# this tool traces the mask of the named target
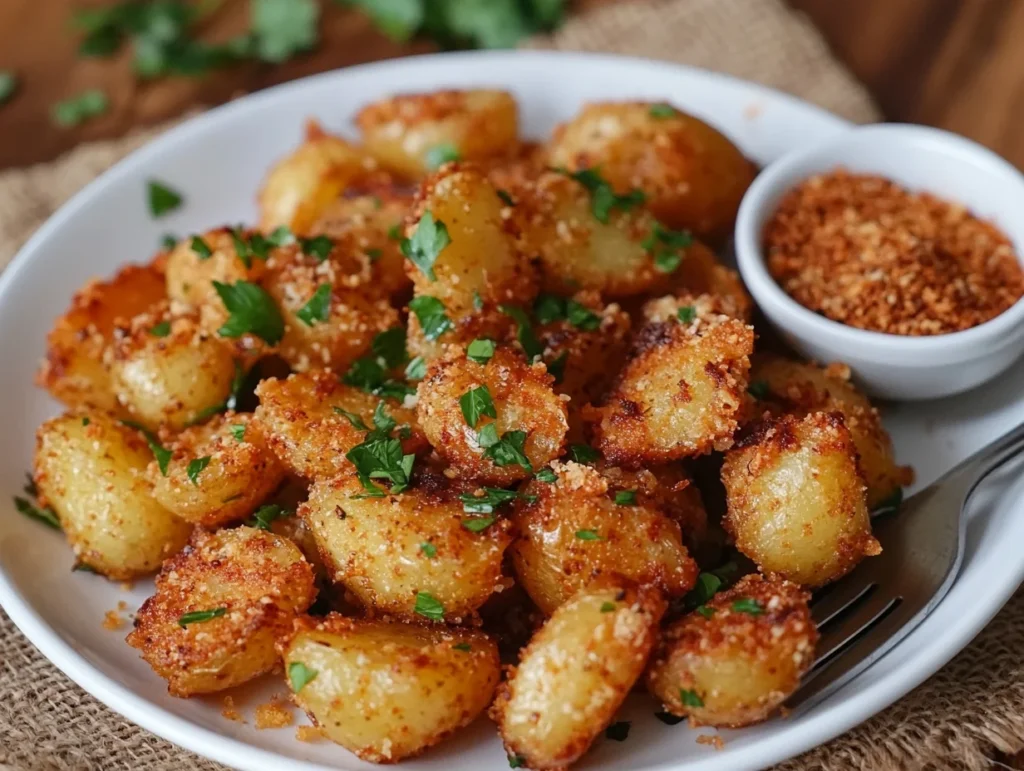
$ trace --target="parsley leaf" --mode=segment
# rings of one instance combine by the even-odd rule
[[[546,467],[536,473],[535,478],[539,481],[547,483],[553,483],[557,482],[557,476],[552,469]]]
[[[312,327],[318,322],[325,322],[329,319],[332,291],[332,287],[328,282],[320,285],[306,304],[296,312],[296,317],[308,326]]]
[[[592,463],[600,459],[600,453],[595,449],[585,444],[571,444],[569,448],[569,454],[571,459],[576,462],[586,464]]]
[[[293,691],[296,693],[300,692],[305,686],[316,678],[318,671],[307,666],[301,662],[296,662],[289,663],[288,670],[288,678]]]
[[[152,326],[149,331],[153,336],[161,338],[168,336],[171,330],[171,325],[170,321],[164,321]]]
[[[189,612],[180,616],[177,623],[183,628],[191,624],[204,622],[224,616],[227,611],[227,607],[219,607],[214,609]]]
[[[16,510],[21,513],[56,530],[62,529],[57,515],[49,508],[38,508],[29,501],[24,498],[18,497],[13,498]]]
[[[408,380],[413,381],[422,380],[426,374],[426,362],[421,356],[417,356],[409,362],[405,370],[405,376]]]
[[[484,457],[491,459],[496,466],[501,467],[514,464],[518,464],[529,473],[533,472],[532,466],[524,452],[524,443],[528,433],[521,431],[509,431],[502,435],[499,440],[494,423],[485,425],[478,435],[478,441],[481,447],[485,448]]]
[[[459,402],[463,416],[470,427],[475,428],[481,416],[488,416],[496,419],[498,415],[487,385],[483,385],[470,390],[461,396]]]
[[[332,239],[325,235],[320,235],[312,238],[298,238],[297,242],[302,253],[313,257],[322,262],[328,258],[334,247],[334,243]]]
[[[622,505],[631,506],[636,505],[636,490],[620,490],[615,493],[614,498],[614,502],[618,505]]]
[[[17,78],[13,72],[8,70],[0,70],[0,105],[6,103],[13,95],[17,89],[18,83]]]
[[[138,431],[142,434],[155,458],[162,476],[166,477],[169,463],[173,454],[170,450],[160,445],[157,436],[137,423],[130,421],[120,421],[125,425]]]
[[[498,189],[496,192],[498,196],[505,205],[510,206],[515,206],[515,201],[511,195],[507,190],[502,189]]]
[[[605,731],[605,735],[608,739],[621,742],[627,739],[631,725],[630,721],[619,721],[609,726]]]
[[[354,413],[335,406],[332,408],[335,413],[341,415],[347,419],[351,426],[359,430],[366,431],[370,430],[360,416]]]
[[[230,315],[227,321],[218,331],[221,336],[229,338],[237,338],[247,333],[252,333],[269,344],[274,345],[280,341],[284,333],[284,322],[279,310],[270,296],[258,285],[246,281],[240,280],[230,285],[213,280],[214,288]]]
[[[696,317],[696,309],[691,305],[680,307],[677,313],[678,318],[682,323],[687,324],[691,323]]]
[[[604,601],[600,607],[600,613],[607,613],[616,611],[616,604],[610,601]]]
[[[395,422],[384,410],[383,404],[379,404],[374,415],[375,429],[366,435],[364,442],[354,447],[346,453],[346,458],[355,466],[357,474],[366,492],[359,497],[383,497],[386,493],[370,480],[376,479],[387,479],[391,481],[391,494],[397,494],[408,488],[415,458],[415,454],[404,454],[400,438],[390,437],[390,431],[395,427]]]
[[[414,611],[417,615],[436,621],[444,620],[444,609],[442,603],[429,593],[420,591],[416,593]]]
[[[453,144],[449,142],[445,142],[434,146],[429,149],[424,157],[425,164],[428,170],[433,171],[441,167],[446,163],[460,160],[461,156],[458,148]]]
[[[395,42],[406,42],[418,31],[425,19],[425,7],[424,0],[342,0],[348,4],[360,8],[370,17],[374,24],[382,33]]]
[[[694,587],[683,597],[683,605],[684,609],[689,610],[703,606],[722,588],[722,581],[716,574],[709,572],[701,572]]]
[[[172,233],[165,233],[161,238],[160,244],[163,250],[168,251],[175,248],[179,240],[177,236]]]
[[[738,612],[746,613],[753,616],[758,616],[763,614],[764,610],[760,603],[756,599],[750,598],[742,598],[732,602],[731,609]]]
[[[563,380],[565,368],[568,360],[569,350],[564,350],[553,360],[545,364],[548,372],[554,379],[555,384],[560,384]]]
[[[155,180],[149,180],[147,184],[149,209],[153,217],[160,217],[179,208],[183,201],[182,197],[178,192]]]
[[[556,295],[547,293],[541,293],[535,301],[533,311],[536,319],[539,324],[545,324],[566,318],[566,303],[565,299]]]
[[[377,357],[364,357],[356,360],[342,378],[342,382],[365,391],[374,395],[402,400],[407,396],[415,393],[415,388],[408,385],[389,378],[387,370]]]
[[[273,63],[282,63],[297,54],[312,49],[318,41],[319,4],[314,0],[251,0],[251,30],[254,52],[260,60]]]
[[[694,690],[684,689],[680,688],[680,700],[684,706],[699,708],[704,706],[704,701]]]
[[[194,459],[189,462],[186,469],[186,473],[193,485],[198,486],[198,476],[209,464],[211,460],[211,456],[206,456]]]
[[[601,322],[601,317],[577,301],[571,299],[566,302],[566,317],[570,324],[583,331],[593,331],[599,329]]]
[[[762,400],[768,397],[771,392],[769,385],[765,380],[755,380],[750,383],[747,389],[747,393],[755,399]]]
[[[641,244],[644,249],[653,256],[655,268],[664,273],[671,273],[680,265],[686,249],[692,245],[693,239],[691,234],[687,231],[674,231],[666,228],[656,221],[651,231]]]
[[[524,310],[515,305],[501,304],[498,309],[503,313],[511,317],[518,325],[517,339],[526,354],[528,361],[532,363],[543,353],[544,347],[534,333],[530,319]]]
[[[576,531],[575,536],[577,539],[585,541],[594,541],[605,540],[594,529],[581,529]]]
[[[200,261],[208,259],[212,256],[212,250],[206,241],[201,237],[196,235],[191,238],[190,247],[197,256]]]
[[[442,302],[434,297],[424,295],[415,297],[409,302],[408,307],[416,316],[427,340],[434,341],[453,326],[451,321],[445,312],[445,308]]]
[[[481,364],[485,364],[493,357],[496,347],[495,341],[488,339],[475,339],[469,345],[466,350],[467,358],[476,363]]]
[[[474,533],[479,533],[491,526],[495,522],[497,518],[493,516],[486,516],[484,517],[476,517],[463,519],[461,525],[467,530]]]
[[[229,428],[231,434],[236,441],[241,442],[245,439],[246,426],[243,424],[232,424]]]
[[[403,239],[400,247],[403,254],[426,275],[430,281],[436,281],[436,276],[433,266],[443,250],[450,244],[451,240],[445,224],[441,221],[435,221],[431,212],[426,211],[418,222],[411,238]]]
[[[292,512],[277,504],[267,504],[259,507],[250,519],[246,521],[247,525],[263,530],[270,530],[272,522],[278,519],[291,516]]]
[[[507,757],[510,769],[525,767],[526,763],[526,759],[520,755],[508,755]]]
[[[106,112],[109,106],[109,99],[103,91],[96,89],[89,89],[74,97],[55,103],[51,109],[51,117],[58,126],[65,127],[70,127],[78,125],[94,117],[101,115]]]
[[[649,115],[654,118],[659,119],[674,117],[678,115],[678,111],[673,107],[666,103],[655,103],[650,106],[649,111]]]
[[[458,650],[464,652],[468,652],[472,650],[471,644],[467,643],[457,643],[452,646],[452,650]]]
[[[402,366],[407,361],[408,355],[406,351],[406,331],[404,327],[397,326],[378,333],[374,337],[371,344],[372,353],[383,360],[386,367],[392,369]]]
[[[491,514],[500,506],[522,496],[517,491],[498,488],[482,487],[483,495],[476,495],[472,493],[464,493],[459,496],[463,504],[463,511],[469,513]]]
[[[560,168],[556,170],[573,179],[585,187],[591,193],[591,210],[595,218],[604,225],[608,223],[613,210],[617,209],[624,212],[644,203],[646,196],[640,189],[634,189],[624,195],[616,194],[610,184],[602,177],[598,168],[593,168],[570,172]]]
[[[436,556],[437,552],[436,547],[432,544],[428,542],[424,542],[420,544],[420,550],[427,558],[432,559]]]

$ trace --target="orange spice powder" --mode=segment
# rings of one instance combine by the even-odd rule
[[[764,241],[769,271],[782,288],[800,304],[833,320],[862,329],[911,336],[934,335],[966,330],[996,317],[1024,295],[1024,272],[1006,235],[992,224],[976,217],[961,206],[925,193],[911,193],[884,177],[855,174],[839,169],[807,179],[786,194],[765,229]]]

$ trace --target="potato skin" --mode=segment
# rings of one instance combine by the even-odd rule
[[[800,419],[789,415],[763,424],[727,455],[720,474],[726,489],[728,507],[723,523],[739,550],[752,559],[764,573],[815,588],[846,575],[863,557],[880,553],[881,547],[872,535],[864,485],[853,441],[840,413],[812,413]]]
[[[345,454],[365,439],[366,431],[355,428],[338,409],[357,414],[367,427],[373,428],[372,416],[378,405],[384,400],[387,413],[401,426],[410,426],[410,438],[403,441],[404,452],[418,452],[427,445],[417,423],[415,411],[401,406],[393,400],[385,400],[339,382],[337,375],[329,371],[318,370],[290,375],[286,379],[269,378],[261,381],[255,390],[260,402],[255,411],[252,425],[269,448],[292,473],[309,480],[334,478],[342,471],[353,469]]]
[[[606,727],[641,674],[657,638],[658,625],[666,605],[656,588],[637,587],[627,580],[606,577],[583,589],[556,611],[524,649],[520,662],[500,688],[489,715],[496,721],[508,755],[522,757],[530,769],[563,769],[583,755],[597,735]]]
[[[429,477],[407,491],[378,498],[357,498],[365,489],[354,474],[314,483],[307,501],[298,510],[311,529],[332,579],[344,585],[370,612],[385,613],[411,620],[424,621],[415,611],[417,592],[427,592],[443,604],[445,621],[457,622],[477,610],[492,593],[503,589],[502,558],[511,538],[509,522],[500,518],[478,534],[462,526],[472,515],[465,514],[457,492],[473,489],[449,487],[442,477]],[[423,550],[423,543],[434,546],[434,556]]]
[[[767,579],[754,574],[743,577],[733,588],[714,596],[705,606],[707,616],[694,611],[666,627],[646,675],[647,686],[652,695],[663,703],[665,710],[675,715],[689,717],[691,724],[737,728],[765,720],[798,688],[801,678],[813,663],[818,634],[808,608],[810,594],[791,582]],[[757,615],[734,608],[734,602],[753,600],[763,611]],[[684,690],[702,703],[700,707],[682,701]]]
[[[840,411],[856,446],[867,487],[867,504],[870,511],[887,501],[903,487],[913,483],[913,473],[910,467],[896,465],[891,439],[882,424],[879,413],[850,381],[850,369],[844,365],[834,364],[822,369],[810,363],[799,362],[769,354],[760,354],[752,359],[751,382],[765,386],[769,405],[779,404],[786,411],[801,415],[811,411]]]
[[[542,364],[528,365],[518,353],[505,346],[498,346],[492,358],[484,365],[469,360],[463,348],[453,347],[444,359],[432,363],[418,389],[417,416],[424,432],[433,447],[464,478],[491,485],[505,485],[525,478],[532,472],[516,463],[498,467],[490,458],[486,458],[477,438],[479,432],[487,423],[494,422],[499,437],[510,431],[525,431],[524,453],[535,471],[562,453],[568,426],[566,408],[562,400],[552,389],[553,379]],[[467,425],[459,401],[471,388],[487,386],[498,418],[481,417],[476,427]]]
[[[48,390],[52,396],[72,408],[97,409],[124,415],[110,381],[109,369],[104,357],[116,329],[127,324],[131,318],[146,311],[165,297],[165,280],[161,267],[129,265],[123,268],[109,281],[91,281],[75,294],[67,311],[57,319],[47,338],[46,355],[36,376],[36,384]]]
[[[467,629],[416,626],[379,621],[355,620],[333,613],[322,619],[306,617],[296,622],[291,639],[282,646],[286,674],[294,663],[317,672],[293,697],[327,737],[363,759],[377,763],[391,763],[417,755],[473,721],[488,706],[501,674],[497,646],[485,633]]]
[[[638,186],[646,195],[646,204],[661,222],[674,229],[687,228],[700,237],[717,241],[731,230],[741,198],[756,174],[754,167],[728,138],[706,123],[677,109],[674,115],[663,117],[652,115],[652,104],[641,102],[606,102],[587,104],[576,117],[556,129],[549,147],[549,165],[574,170],[597,167],[619,194]]]
[[[135,318],[128,333],[114,344],[112,359],[112,383],[119,401],[132,420],[153,431],[163,426],[173,429],[183,428],[226,401],[231,392],[237,365],[231,348],[216,337],[203,330],[197,315],[171,317],[165,314],[144,314]],[[158,322],[170,323],[170,332],[165,336],[157,336],[151,331]]]
[[[313,572],[296,546],[287,539],[269,532],[245,526],[211,533],[196,529],[189,547],[166,563],[157,578],[155,594],[146,600],[137,612],[134,629],[126,638],[130,646],[137,648],[157,674],[167,680],[170,694],[181,697],[219,691],[239,685],[273,669],[278,663],[275,641],[290,631],[295,615],[307,609],[315,597]],[[184,614],[225,608],[223,615],[182,627],[178,621]]]
[[[52,507],[79,562],[114,580],[129,580],[155,571],[165,559],[185,546],[191,527],[155,501],[145,470],[153,455],[141,435],[102,412],[68,413],[45,422],[37,429],[33,473],[41,504]]]
[[[263,444],[257,432],[249,427],[252,415],[231,413],[215,416],[206,424],[189,428],[177,435],[169,447],[173,454],[164,476],[155,461],[150,463],[147,472],[153,484],[153,495],[165,508],[190,523],[208,528],[213,528],[246,518],[274,492],[285,476],[285,468]],[[209,457],[208,465],[198,473],[195,483],[188,477],[187,470],[191,461]],[[242,431],[242,440],[235,439],[233,429]]]
[[[511,550],[517,579],[540,609],[549,615],[599,575],[621,575],[638,583],[656,586],[668,597],[681,596],[692,588],[699,570],[683,544],[679,524],[653,506],[648,495],[638,489],[617,486],[614,474],[606,475],[594,468],[573,462],[557,463],[551,465],[558,479],[552,483],[535,480],[525,486],[523,493],[537,498],[518,502],[513,522],[519,534]],[[637,493],[635,505],[619,505],[614,502],[614,493],[630,488]],[[601,540],[583,540],[577,534],[586,531],[595,532]]]
[[[716,297],[722,306],[721,311],[729,315],[750,323],[753,314],[754,304],[737,272],[721,263],[713,251],[706,244],[695,240],[685,251],[685,255],[679,269],[672,274],[672,293],[681,298],[689,296],[694,297],[706,294]]]
[[[422,94],[403,94],[369,104],[357,114],[355,121],[361,132],[365,148],[385,167],[409,178],[418,178],[433,170],[430,164],[430,151],[439,146],[449,145],[456,149],[461,160],[478,161],[506,154],[517,146],[518,112],[516,101],[507,91],[480,89],[475,90],[445,90]]]
[[[611,462],[629,466],[657,464],[728,448],[739,425],[754,342],[753,328],[720,312],[713,297],[703,296],[693,299],[663,298],[644,307],[650,321],[636,334],[630,357],[602,407],[587,412],[594,423],[595,444]],[[688,308],[694,316],[689,322],[679,321],[678,310]]]

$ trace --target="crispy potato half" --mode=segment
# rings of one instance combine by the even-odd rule
[[[703,296],[693,299],[665,298],[649,303],[645,310],[650,320],[637,334],[627,363],[602,406],[587,413],[594,422],[595,443],[611,462],[626,465],[642,465],[662,463],[728,448],[739,425],[748,380],[749,358],[754,346],[754,328],[723,313],[714,298]]]
[[[285,670],[296,700],[327,737],[365,760],[377,763],[391,763],[417,755],[473,721],[489,704],[501,674],[497,646],[485,633],[467,629],[413,626],[404,624],[350,619],[333,613],[322,619],[306,617],[297,622],[290,640],[282,646]]]
[[[723,523],[739,550],[752,559],[763,572],[810,587],[819,587],[846,574],[864,557],[881,553],[879,542],[872,536],[863,480],[858,464],[856,447],[840,413],[818,413],[798,418],[790,415],[762,424],[738,446],[727,454],[720,473],[727,492],[727,511]]]
[[[126,325],[131,318],[150,309],[166,297],[165,280],[161,270],[153,266],[129,265],[122,269],[109,281],[91,281],[75,294],[67,311],[57,319],[47,338],[46,356],[36,376],[36,383],[50,392],[52,396],[72,408],[98,409],[113,413],[124,414],[110,381],[110,372],[104,357],[117,328]]]
[[[289,632],[296,614],[306,610],[315,597],[313,572],[297,547],[287,539],[263,530],[244,526],[211,533],[196,529],[188,548],[166,563],[156,579],[156,591],[137,611],[134,630],[126,637],[158,675],[167,680],[170,694],[181,697],[220,691],[244,683],[276,667],[279,661],[275,648],[276,640]]]
[[[867,487],[867,505],[872,511],[900,494],[901,488],[912,483],[913,473],[910,467],[897,465],[891,439],[883,426],[878,412],[869,401],[850,381],[850,369],[843,365],[834,364],[822,369],[810,363],[800,362],[769,354],[759,354],[752,359],[751,381],[753,390],[769,402],[778,402],[787,411],[800,414],[812,411],[840,412],[855,444]]]
[[[166,558],[180,550],[186,543],[191,527],[169,511],[155,499],[145,471],[153,456],[140,433],[125,426],[105,413],[66,414],[43,423],[37,431],[33,473],[41,504],[50,506],[55,511],[78,562],[113,580],[127,580],[154,572]]]
[[[467,514],[459,494],[473,489],[449,485],[443,476],[426,474],[415,487],[398,494],[370,497],[354,474],[314,483],[307,501],[298,510],[313,532],[332,579],[346,587],[371,612],[385,613],[412,620],[446,620],[456,624],[479,608],[490,595],[508,584],[502,575],[502,557],[511,540],[509,521],[500,518]]]
[[[168,448],[172,454],[164,473],[156,462],[149,463],[148,474],[153,484],[153,496],[167,509],[188,522],[207,528],[214,528],[246,518],[273,493],[285,477],[285,468],[264,445],[259,434],[250,428],[251,414],[229,412],[215,417],[205,424],[187,428],[176,436]]]
[[[736,728],[765,720],[796,690],[803,675],[813,663],[818,634],[808,609],[809,593],[789,581],[767,579],[755,574],[743,577],[734,587],[715,596],[706,605],[667,626],[646,675],[647,687],[672,715],[689,717],[692,724]]]
[[[553,379],[542,364],[529,365],[514,349],[498,345],[484,364],[471,360],[464,349],[453,347],[446,357],[431,364],[418,388],[417,415],[423,431],[434,448],[462,477],[484,484],[505,485],[524,478],[561,454],[568,427],[566,407],[560,396],[552,390]]]
[[[511,550],[516,576],[538,607],[549,615],[599,575],[620,575],[642,584],[656,586],[668,597],[680,596],[692,588],[697,578],[698,568],[683,545],[680,525],[652,504],[652,497],[637,487],[621,487],[617,484],[623,477],[573,462],[551,464],[556,478],[555,482],[530,481],[521,492],[528,498],[518,503],[513,522],[519,535]]]
[[[700,237],[716,240],[725,236],[731,229],[743,194],[755,176],[755,168],[732,142],[717,130],[699,119],[665,103],[623,102],[590,103],[572,120],[556,129],[549,147],[549,165],[573,170],[598,168],[618,194],[625,194],[637,187],[645,193],[647,205],[659,220],[668,227],[687,229]]]
[[[415,411],[401,406],[393,399],[382,399],[352,386],[342,384],[334,373],[323,369],[289,375],[285,379],[270,378],[262,380],[255,390],[260,402],[255,411],[252,426],[273,453],[295,474],[308,480],[332,478],[342,471],[352,469],[345,453],[364,441],[367,430],[373,427],[373,415],[382,402],[386,412],[401,426],[409,426],[411,436],[403,441],[404,452],[417,452],[427,445],[417,424]]]
[[[386,168],[410,178],[419,178],[448,162],[457,160],[480,161],[507,154],[515,148],[518,140],[518,106],[510,93],[498,90],[478,89],[474,90],[447,90],[421,94],[403,94],[369,104],[357,114],[355,121],[361,132],[365,148]]]
[[[626,579],[605,577],[584,589],[555,611],[522,653],[521,661],[501,687],[489,714],[496,721],[508,755],[523,759],[523,766],[533,769],[564,769],[584,754],[597,735],[607,726],[643,670],[656,640],[658,625],[666,604],[654,587],[637,587]]]

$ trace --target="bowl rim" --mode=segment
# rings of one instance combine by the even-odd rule
[[[795,171],[819,156],[821,172],[833,168],[838,164],[827,160],[830,154],[851,141],[861,141],[865,136],[884,141],[918,145],[921,150],[938,155],[958,156],[979,167],[979,172],[1002,178],[1019,189],[1021,205],[1024,210],[1024,174],[992,150],[957,134],[937,128],[905,123],[879,123],[852,127],[837,136],[786,155],[765,168],[746,191],[738,212],[734,230],[737,265],[744,281],[756,302],[779,327],[800,337],[816,337],[819,345],[900,358],[903,365],[955,354],[957,361],[978,358],[1010,344],[1024,332],[1024,296],[991,320],[965,330],[930,336],[910,336],[857,328],[829,318],[803,306],[783,289],[768,272],[761,240],[761,225],[768,218],[767,206],[777,203],[779,195],[798,183],[789,180]],[[1024,244],[1014,244],[1018,259],[1024,268]],[[796,176],[803,181],[816,172],[806,171]]]

